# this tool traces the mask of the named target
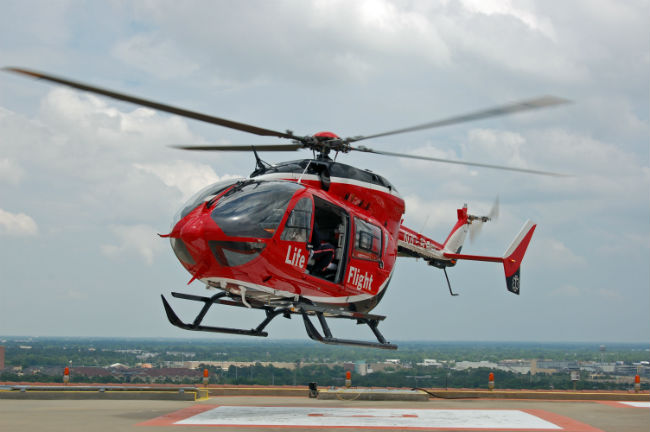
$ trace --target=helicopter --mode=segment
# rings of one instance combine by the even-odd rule
[[[454,296],[446,269],[463,260],[495,262],[503,264],[507,291],[520,294],[520,266],[537,225],[528,219],[502,256],[472,255],[461,253],[465,239],[498,215],[498,200],[488,215],[471,215],[466,204],[457,210],[457,221],[444,241],[439,242],[403,225],[406,203],[395,187],[381,175],[336,161],[338,155],[353,151],[549,176],[563,176],[552,172],[383,151],[356,144],[360,141],[548,107],[569,102],[563,98],[546,96],[504,105],[414,126],[370,135],[342,138],[329,130],[303,136],[290,131],[276,131],[180,108],[23,68],[5,67],[6,71],[20,74],[169,113],[257,135],[286,139],[286,143],[253,145],[173,145],[177,149],[199,151],[247,151],[253,153],[256,165],[249,177],[218,182],[199,191],[185,203],[173,219],[171,231],[160,236],[169,239],[173,251],[180,263],[191,275],[190,283],[197,281],[218,292],[210,296],[171,292],[174,298],[203,303],[192,323],[182,321],[162,294],[161,298],[168,322],[184,330],[266,337],[268,324],[277,317],[301,316],[308,338],[322,343],[396,349],[397,345],[387,341],[377,327],[387,317],[371,313],[385,295],[399,257],[421,258],[426,264],[443,270],[450,294]],[[265,317],[256,327],[248,329],[204,325],[203,320],[214,304],[260,310]],[[327,319],[344,319],[367,325],[377,341],[345,339],[333,336]],[[312,150],[312,158],[269,164],[261,159],[258,152]],[[312,322],[315,317],[321,330]]]

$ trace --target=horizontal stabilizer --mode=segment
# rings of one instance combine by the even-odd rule
[[[445,258],[455,259],[494,262],[502,262],[504,266],[507,288],[511,293],[519,294],[520,290],[520,266],[535,229],[536,225],[532,221],[528,220],[514,239],[502,257],[495,257],[475,255],[444,253]]]

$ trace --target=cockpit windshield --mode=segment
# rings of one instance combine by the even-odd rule
[[[172,224],[172,229],[180,220],[186,216],[200,204],[211,199],[236,183],[245,180],[242,178],[235,178],[226,180],[209,185],[196,193],[186,201],[181,210],[174,216]]]
[[[251,181],[238,185],[226,193],[217,203],[211,214],[212,219],[216,222],[226,235],[231,236],[246,237],[271,238],[277,229],[287,208],[288,204],[295,192],[303,188],[300,184],[292,182],[270,182],[266,181],[260,182]]]

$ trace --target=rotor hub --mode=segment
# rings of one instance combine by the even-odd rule
[[[320,141],[320,140],[339,139],[341,138],[333,132],[326,131],[322,131],[322,132],[315,133],[313,136]]]

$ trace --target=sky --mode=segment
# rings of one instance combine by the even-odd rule
[[[150,99],[262,127],[304,135],[326,130],[342,136],[369,135],[546,94],[566,98],[573,103],[543,110],[363,141],[379,150],[561,172],[573,177],[557,178],[364,154],[340,155],[341,162],[378,172],[394,184],[406,201],[405,225],[442,241],[456,221],[455,210],[467,202],[471,214],[485,214],[499,196],[500,218],[484,226],[480,237],[464,246],[464,253],[501,255],[527,218],[539,224],[521,269],[521,296],[506,291],[501,265],[464,261],[448,271],[456,297],[449,296],[443,273],[423,262],[401,257],[386,295],[374,312],[388,317],[379,327],[389,341],[650,342],[650,180],[649,157],[650,41],[647,28],[649,1],[579,0],[567,2],[466,0],[433,2],[388,0],[328,1],[9,1],[3,2],[0,18],[0,65],[31,68]],[[169,231],[174,214],[196,190],[228,176],[247,176],[255,166],[252,154],[194,153],[169,148],[178,144],[254,144],[283,142],[169,115],[0,71],[0,335],[226,338],[183,331],[168,324],[159,297],[174,291],[202,294],[207,291],[180,266],[167,241],[156,236]],[[251,328],[263,319],[261,312],[214,307],[207,324]],[[270,339],[307,339],[301,320],[277,318],[268,328]],[[335,323],[334,335],[372,339],[370,330],[348,323]],[[268,163],[307,158],[311,153],[262,153]],[[182,319],[191,320],[200,306],[171,300]]]

